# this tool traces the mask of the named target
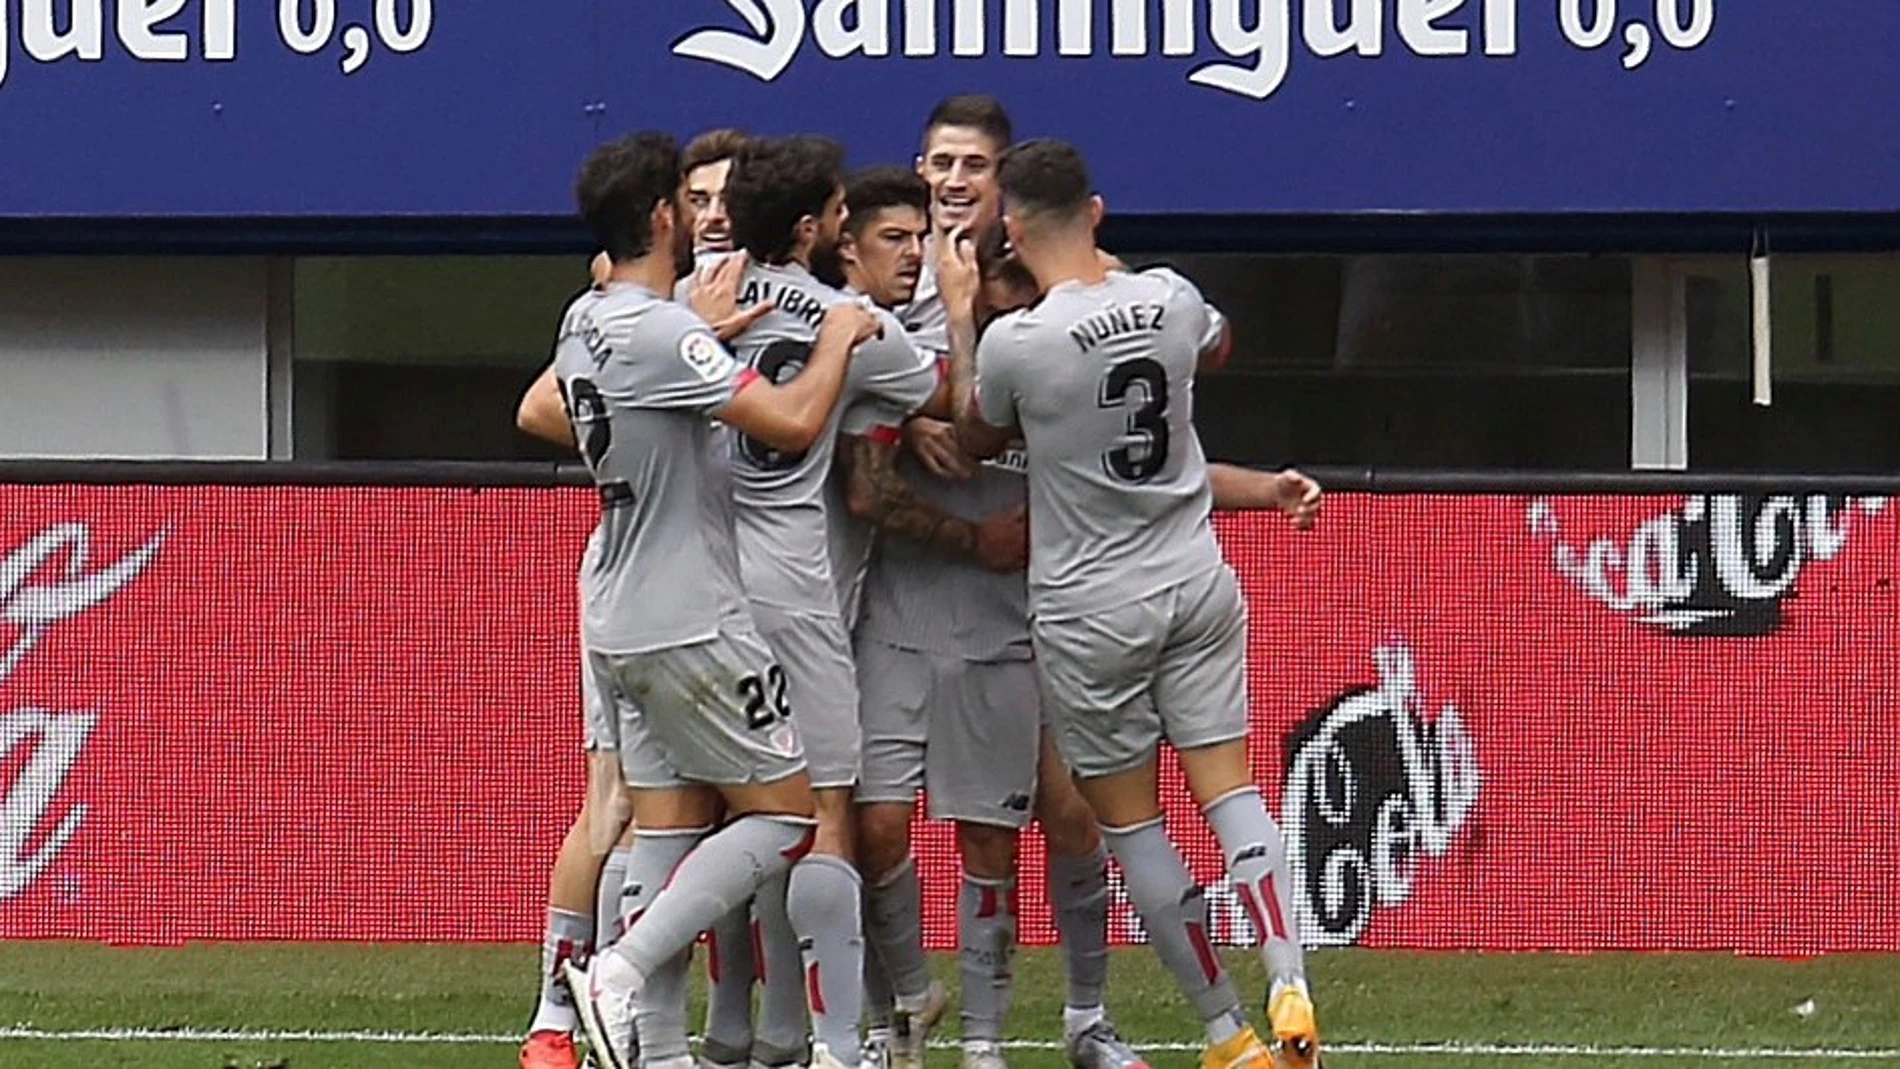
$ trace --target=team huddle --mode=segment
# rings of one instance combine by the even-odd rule
[[[1146,1069],[1105,1012],[1110,857],[1155,949],[1207,1027],[1203,1069],[1310,1068],[1320,1057],[1282,838],[1251,779],[1246,756],[1246,606],[1209,526],[1211,508],[1276,509],[1304,529],[1316,519],[1321,489],[1306,477],[1209,464],[1191,421],[1194,378],[1227,358],[1229,325],[1190,282],[1170,269],[1130,270],[1095,244],[1102,211],[1080,154],[1059,140],[1015,141],[1006,111],[991,97],[950,97],[929,115],[917,164],[846,173],[843,148],[819,136],[759,139],[717,130],[680,149],[664,134],[636,134],[601,146],[583,165],[576,192],[599,247],[594,284],[567,307],[549,369],[521,401],[522,428],[577,448],[599,492],[602,513],[579,568],[588,794],[554,865],[540,1002],[520,1059],[524,1069],[574,1069],[578,1028],[600,1066],[695,1069],[685,1014],[691,953],[704,935],[710,984],[699,1069],[918,1069],[950,997],[928,968],[910,828],[917,795],[956,829],[963,1069],[1006,1069],[1000,1040],[1010,1002],[1018,836],[1033,818],[1049,840],[1046,879],[1066,966],[1064,1041],[1076,1069]],[[1156,775],[1160,743],[1173,746],[1255,931],[1271,980],[1262,1039],[1209,941],[1206,903],[1164,828]]]

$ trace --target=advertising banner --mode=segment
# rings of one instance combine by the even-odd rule
[[[1256,776],[1287,834],[1305,939],[1312,945],[1497,949],[1722,949],[1764,954],[1900,949],[1890,876],[1900,856],[1900,525],[1885,499],[1785,496],[1578,497],[1333,495],[1319,531],[1297,535],[1274,515],[1219,515],[1217,528],[1250,602],[1250,697]],[[0,938],[73,938],[145,945],[198,939],[512,941],[537,937],[548,867],[581,791],[574,573],[596,506],[585,490],[0,486]],[[1253,937],[1177,775],[1166,779],[1170,823],[1208,889],[1217,939],[1240,944]],[[931,945],[954,945],[955,852],[947,829],[919,833]],[[1039,838],[1030,837],[1019,894],[1024,940],[1052,941]],[[1124,899],[1111,920],[1117,941],[1141,938]]]
[[[1877,103],[1900,93],[1891,47],[1900,37],[1900,8],[1883,0],[893,0],[687,0],[661,4],[591,0],[440,4],[428,0],[10,0],[0,5],[0,216],[569,217],[576,165],[595,142],[637,127],[690,132],[732,124],[763,133],[819,132],[845,141],[856,164],[908,162],[931,103],[952,92],[993,92],[1014,109],[1021,134],[1063,136],[1084,148],[1112,210],[1139,215],[1301,213],[1890,212],[1900,205],[1900,139]]]

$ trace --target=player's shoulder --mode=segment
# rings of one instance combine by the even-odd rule
[[[1120,277],[1135,285],[1147,286],[1173,297],[1199,302],[1203,299],[1201,292],[1195,284],[1172,266],[1163,263],[1146,267],[1138,271],[1123,273]]]
[[[687,306],[674,301],[653,299],[649,299],[637,308],[629,308],[627,314],[615,320],[616,326],[623,326],[638,339],[646,343],[670,344],[685,336],[695,334],[711,334],[710,326]]]
[[[915,342],[901,317],[894,311],[867,301],[865,302],[883,329],[883,337],[887,340],[898,340],[909,346]]]
[[[1034,305],[1009,311],[994,318],[985,326],[978,345],[979,352],[992,358],[1002,354],[1012,354],[1033,349],[1043,337],[1062,333],[1043,304]]]

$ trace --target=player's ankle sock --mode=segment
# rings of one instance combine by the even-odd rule
[[[998,880],[975,877],[965,873],[961,883],[958,906],[962,1033],[965,1042],[993,1042],[999,1041],[1012,994],[1012,957],[1016,939],[1016,921],[1013,902],[1015,883],[1013,877]]]
[[[1131,827],[1104,828],[1105,840],[1126,880],[1128,893],[1155,950],[1201,1019],[1212,1027],[1218,1017],[1239,1014],[1239,997],[1213,949],[1207,929],[1207,906],[1202,889],[1194,884],[1179,854],[1167,836],[1160,817]]]
[[[865,887],[865,937],[877,954],[865,956],[880,959],[894,998],[915,1000],[927,995],[931,978],[922,942],[921,887],[914,860],[907,857],[899,866],[879,876]]]
[[[867,946],[864,954],[865,1010],[867,1034],[881,1030],[888,1031],[891,1026],[895,1000],[893,988],[876,947],[867,938]],[[868,917],[870,910],[867,902],[866,912]]]
[[[541,959],[541,981],[539,999],[529,1029],[530,1033],[544,1031],[573,1032],[578,1023],[573,998],[562,978],[560,965],[567,960],[585,960],[593,948],[594,919],[585,915],[550,907],[547,911]]]
[[[635,1005],[635,1022],[642,1065],[653,1067],[690,1059],[686,1022],[688,977],[691,961],[690,945],[663,963],[650,975]]]
[[[755,1035],[754,1051],[786,1052],[803,1050],[809,1037],[802,959],[798,938],[787,913],[787,887],[790,879],[788,872],[779,874],[761,886],[754,900],[758,923],[757,940],[759,948],[758,970],[761,989]]]
[[[1237,1036],[1247,1028],[1247,1024],[1239,1009],[1217,1015],[1204,1022],[1205,1032],[1210,1045],[1219,1045]]]
[[[615,846],[603,865],[597,888],[594,937],[595,945],[603,947],[611,945],[620,933],[618,925],[620,903],[632,848],[625,846]]]
[[[1081,857],[1050,856],[1048,864],[1048,890],[1060,939],[1068,986],[1067,1005],[1074,1007],[1101,1007],[1108,971],[1107,922],[1108,906],[1107,849],[1099,843],[1094,853]]]
[[[1073,1039],[1106,1018],[1105,1009],[1102,1005],[1088,1006],[1078,1006],[1070,1005],[1063,1008],[1063,1025],[1065,1042]]]
[[[1289,909],[1293,902],[1291,876],[1283,835],[1265,808],[1259,790],[1249,787],[1227,794],[1207,807],[1204,813],[1222,848],[1232,883],[1255,929],[1269,977],[1278,984],[1304,981],[1304,960],[1296,921]]]
[[[808,848],[815,833],[814,821],[777,815],[747,815],[700,841],[676,868],[670,881],[658,891],[643,914],[612,949],[643,982],[670,958],[691,945],[700,933],[750,898],[763,880],[784,869]],[[636,864],[647,833],[636,833],[635,856]],[[636,872],[630,867],[629,889],[635,884]]]
[[[707,828],[636,831],[628,856],[618,913],[620,930],[626,931],[642,919],[683,860],[704,837]],[[656,1061],[686,1053],[686,1035],[684,1023],[686,958],[678,954],[643,974],[647,980],[635,1008],[635,1030],[642,1055]]]
[[[803,953],[814,1039],[847,1067],[857,1067],[861,1057],[858,1029],[862,1014],[863,986],[862,892],[860,879],[853,865],[830,855],[809,855],[793,867],[787,892],[787,907]]]
[[[703,1052],[710,1059],[725,1064],[745,1064],[753,1042],[751,989],[756,978],[750,903],[720,918],[707,933],[708,994]]]

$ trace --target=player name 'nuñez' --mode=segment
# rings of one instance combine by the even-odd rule
[[[1080,321],[1069,328],[1068,335],[1083,352],[1087,352],[1111,338],[1139,332],[1158,332],[1161,328],[1165,306],[1158,304],[1139,304],[1128,306],[1115,306]]]
[[[802,319],[815,328],[822,322],[825,309],[818,299],[800,289],[766,280],[754,278],[748,280],[737,302],[743,307],[749,308],[768,301],[774,303],[776,311]]]

